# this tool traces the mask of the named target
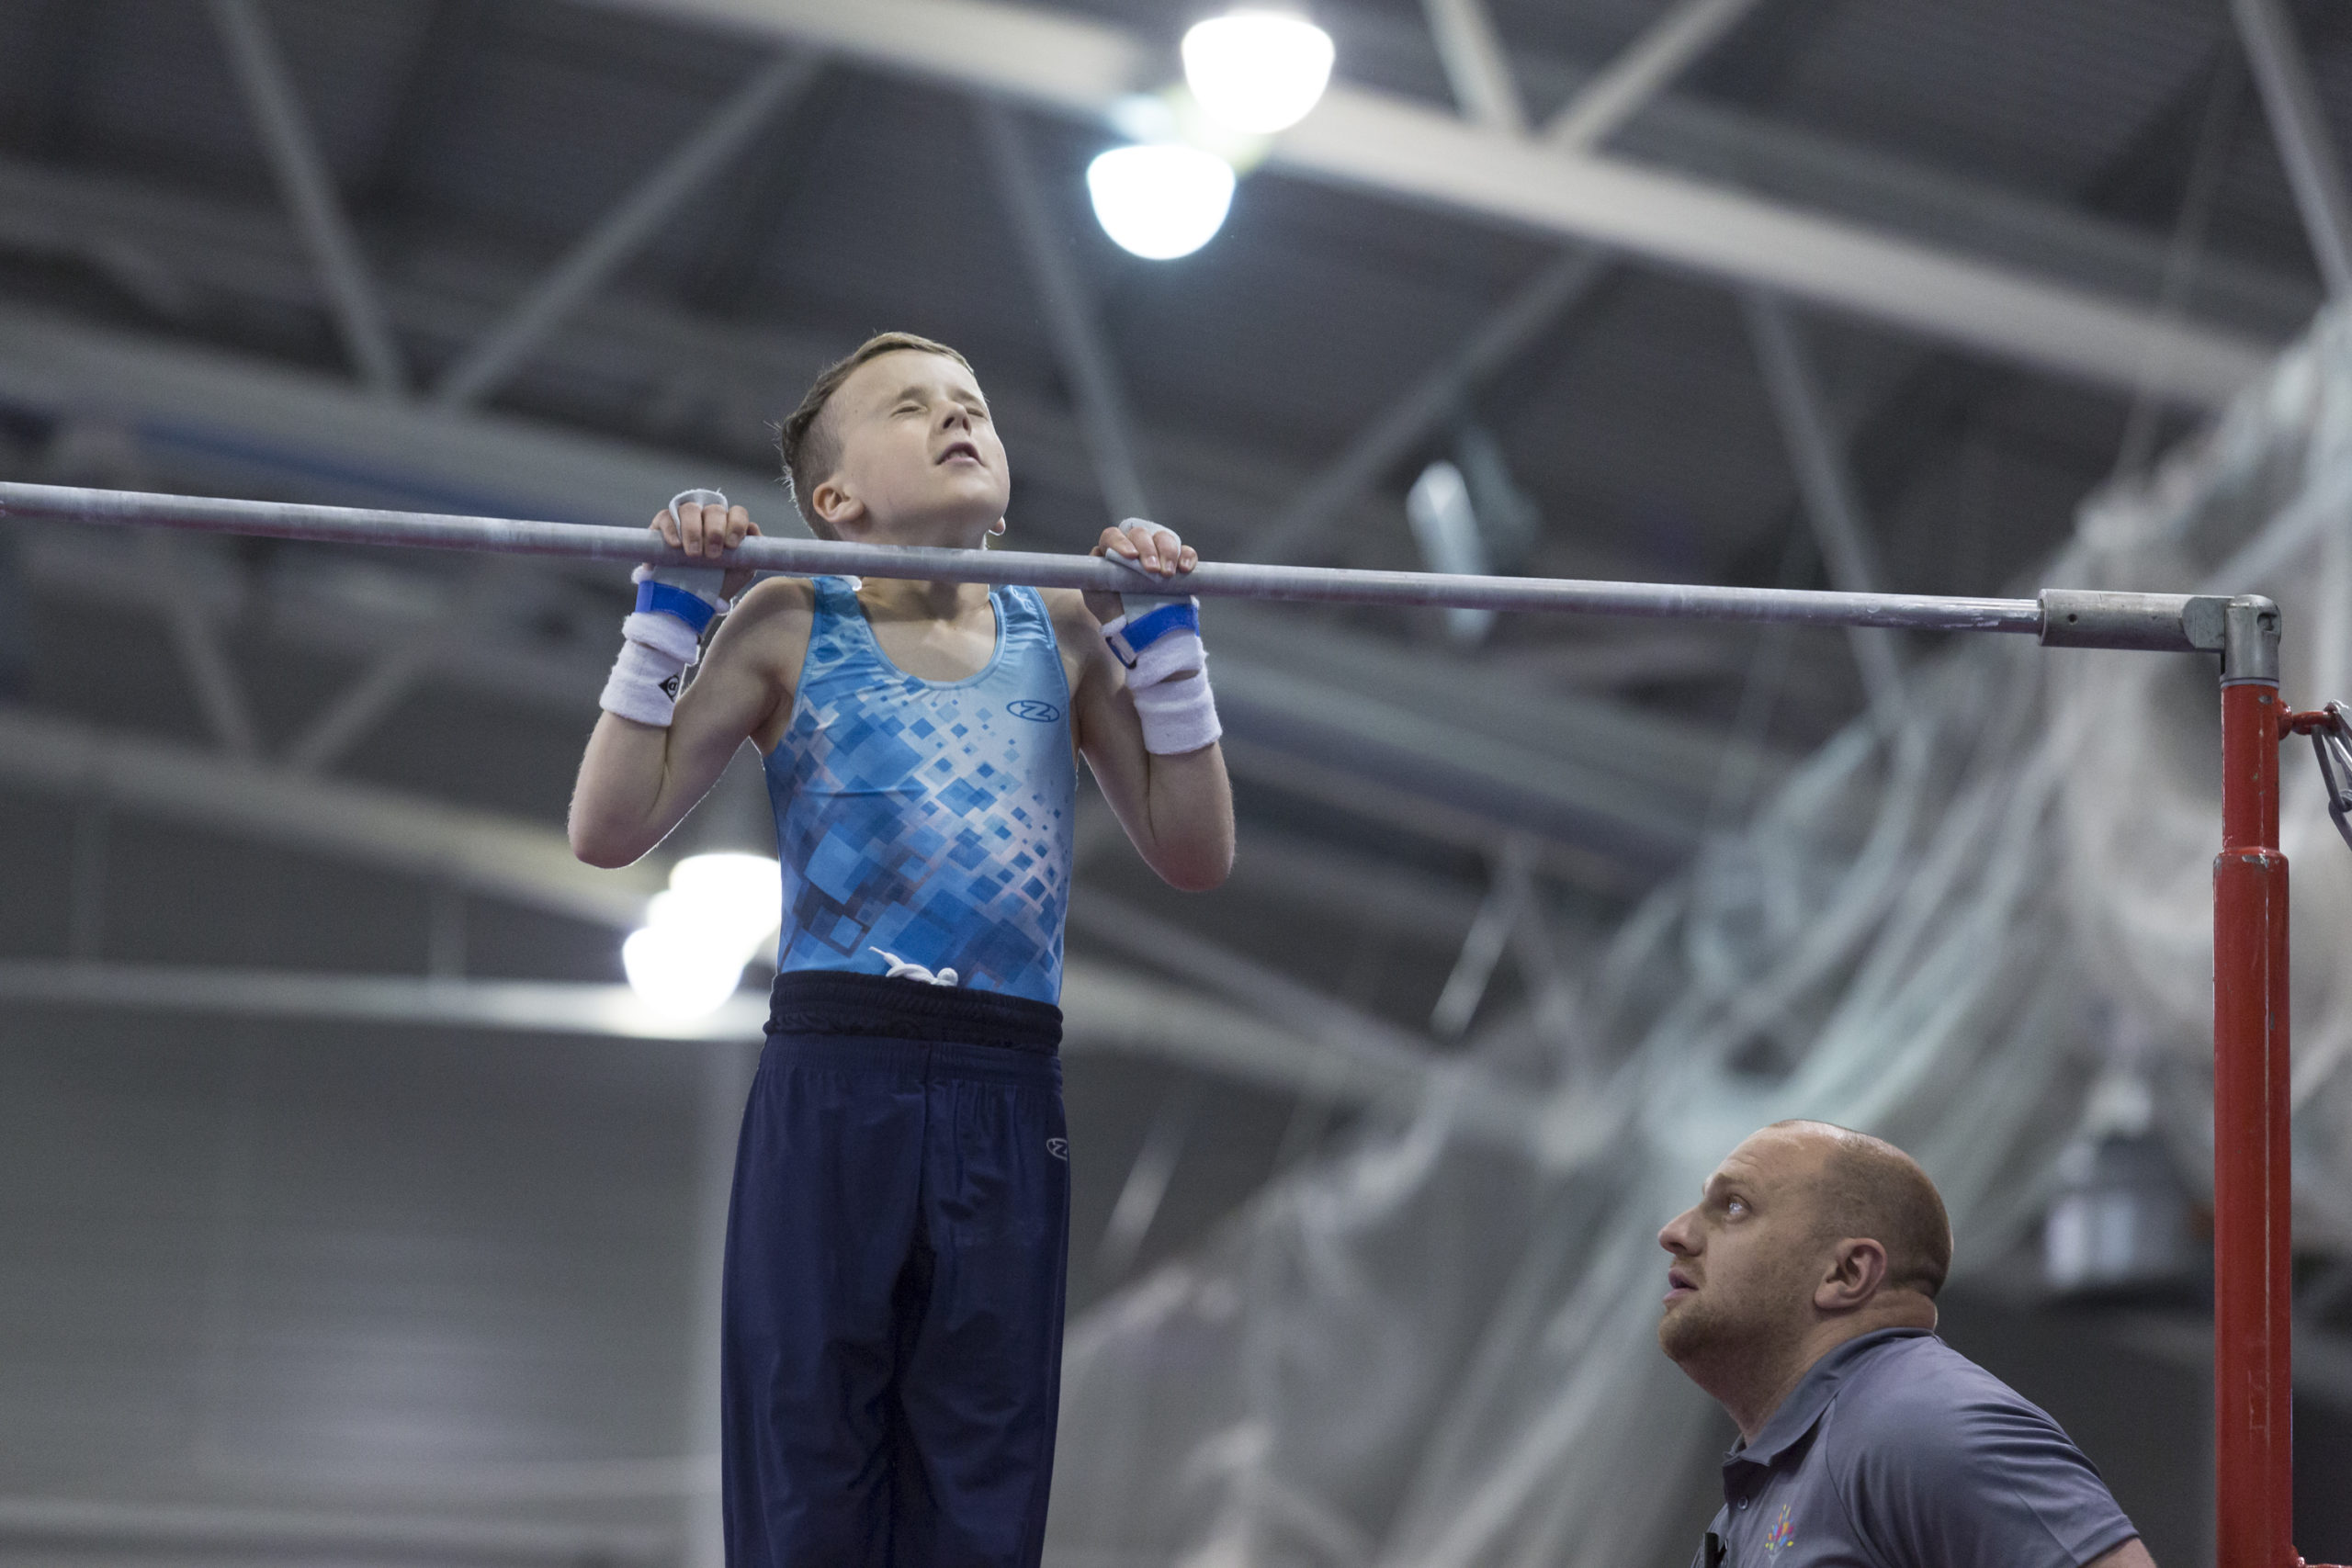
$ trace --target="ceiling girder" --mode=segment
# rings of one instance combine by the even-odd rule
[[[2202,406],[2219,406],[2271,357],[2271,346],[2228,330],[2169,320],[2154,308],[1692,177],[1487,130],[1419,103],[1338,82],[1308,118],[1275,138],[1270,165],[1293,175],[1521,228],[1593,242],[1666,266],[1749,284],[2043,371]],[[1162,54],[1125,30],[1077,17],[984,0],[598,0],[615,8],[826,48],[876,66],[993,93],[1097,122],[1121,96],[1159,86],[1172,72]]]

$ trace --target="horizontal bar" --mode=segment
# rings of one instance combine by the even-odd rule
[[[1183,579],[1186,590],[1200,596],[1647,617],[2046,635],[2043,601],[1487,576],[1205,562]],[[342,543],[678,564],[690,559],[639,529],[0,482],[0,516],[139,525]],[[715,562],[799,575],[856,575],[1123,592],[1149,581],[1104,558],[1037,553],[898,547],[760,536]],[[2197,602],[2184,595],[2075,595],[2085,606],[2097,600],[2098,615],[2049,628],[2067,646],[2191,649],[2199,645],[2187,629]]]

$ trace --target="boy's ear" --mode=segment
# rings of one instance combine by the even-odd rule
[[[836,531],[862,520],[866,511],[863,502],[854,497],[833,479],[828,479],[816,486],[809,498],[811,508],[817,515]]]

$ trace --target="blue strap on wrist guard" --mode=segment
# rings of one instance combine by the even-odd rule
[[[1129,618],[1105,633],[1106,643],[1125,666],[1133,669],[1142,650],[1167,636],[1181,632],[1199,633],[1198,603],[1188,599],[1162,605],[1140,616]]]
[[[650,580],[638,583],[636,611],[666,614],[684,622],[698,637],[717,614],[715,608],[699,596],[673,585]]]

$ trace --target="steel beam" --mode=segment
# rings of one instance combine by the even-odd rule
[[[2232,11],[2266,108],[2274,140],[2295,196],[2311,246],[2331,297],[2340,299],[2352,294],[2352,196],[2347,196],[2343,166],[2302,51],[2282,0],[2231,0]]]
[[[1257,541],[1253,553],[1261,560],[1281,560],[1294,557],[1401,460],[1457,413],[1473,390],[1519,355],[1538,336],[1593,290],[1607,273],[1610,262],[1602,253],[1578,248],[1561,254],[1512,293],[1454,352],[1389,404],[1310,480]]]
[[[1546,147],[1476,129],[1442,111],[1343,83],[1333,85],[1313,115],[1275,140],[1270,165],[1294,175],[1525,229],[1590,242],[1674,268],[1763,287],[1984,354],[2099,384],[2130,389],[2142,380],[2152,341],[2162,344],[2160,396],[2217,407],[2268,361],[2268,348],[2230,333],[2164,320],[2152,309],[1683,175]],[[1128,92],[1158,86],[1165,67],[1144,41],[1112,25],[987,0],[602,0],[607,6],[822,47],[891,70],[1017,98],[1093,120]]]
[[[1818,381],[1797,326],[1779,299],[1751,293],[1743,298],[1744,311],[1769,398],[1782,431],[1804,512],[1836,587],[1844,592],[1876,592],[1885,580],[1839,436],[1832,430]],[[1890,731],[1902,716],[1904,679],[1900,649],[1891,631],[1849,627],[1849,637],[1869,700],[1883,729]]]
[[[1020,130],[1009,108],[993,97],[977,97],[971,102],[982,144],[1026,261],[1034,293],[1044,314],[1057,360],[1070,388],[1075,414],[1097,475],[1110,522],[1151,516],[1152,510],[1142,478],[1123,385],[1098,327],[1092,299],[1055,226]]]
[[[446,658],[446,642],[463,632],[500,585],[513,581],[513,565],[501,558],[493,558],[481,564],[447,600],[433,622],[376,654],[363,670],[313,716],[309,726],[286,747],[281,762],[288,772],[305,774],[325,772],[411,694]]]
[[[1314,1043],[1317,1053],[1309,1076],[1293,1086],[1329,1100],[1377,1085],[1387,1086],[1374,1100],[1445,1098],[1464,1132],[1482,1143],[1542,1158],[1544,1147],[1540,1109],[1467,1062],[1442,1055],[1428,1038],[1388,1023],[1141,908],[1096,892],[1072,901],[1069,917],[1073,929],[1143,962],[1161,966],[1238,1004],[1248,1014]],[[1350,1090],[1320,1091],[1324,1083],[1347,1083]]]
[[[211,13],[275,175],[325,286],[338,330],[364,381],[379,394],[395,398],[405,390],[405,373],[382,301],[335,192],[332,173],[319,146],[258,0],[210,0]]]
[[[662,1531],[608,1526],[539,1523],[534,1521],[214,1506],[177,1503],[0,1496],[0,1549],[39,1556],[96,1550],[117,1561],[198,1554],[253,1560],[370,1561],[440,1564],[549,1564],[559,1568],[587,1562],[665,1565],[673,1561],[674,1545]]]
[[[1523,135],[1528,122],[1520,90],[1484,0],[1424,0],[1424,9],[1437,50],[1464,118],[1486,130],[1512,136]]]
[[[749,988],[702,1019],[678,1020],[649,1009],[627,986],[315,973],[57,960],[0,960],[0,998],[14,1010],[39,1007],[297,1021],[312,1020],[551,1035],[577,1035],[740,1047],[762,1039],[768,1011],[765,998]],[[1348,1037],[1338,1020],[1310,1037],[1250,1007],[1238,1007],[1116,966],[1074,958],[1064,971],[1065,1053],[1145,1055],[1279,1091],[1315,1095],[1350,1107],[1404,1101],[1438,1090],[1470,1094],[1482,1126],[1521,1128],[1533,1113],[1498,1088],[1462,1087],[1464,1069],[1430,1053],[1385,1049]]]
[[[560,831],[368,786],[298,777],[236,762],[186,746],[130,737],[22,709],[0,708],[0,784],[327,854],[587,921],[628,930],[641,921],[647,898],[666,885],[666,867],[645,863],[616,873],[578,863]]]
[[[282,761],[288,771],[304,775],[329,770],[415,690],[430,672],[441,651],[429,637],[419,637],[379,655],[320,710],[308,727],[285,748]]]
[[[188,596],[174,594],[166,606],[166,619],[183,671],[218,744],[231,757],[249,764],[259,757],[261,747],[259,734],[242,682],[229,657],[216,623],[202,604]],[[177,581],[175,542],[159,532],[141,541],[147,566],[163,582]]]
[[[1565,151],[1592,151],[1641,109],[1753,9],[1757,0],[1680,0],[1601,71],[1583,85],[1542,130],[1543,141]]]
[[[0,308],[0,405],[51,419],[98,407],[132,432],[150,458],[224,485],[300,486],[301,493],[525,515],[542,512],[641,528],[662,501],[682,489],[708,485],[748,497],[774,485],[774,474],[492,412],[452,416],[406,403],[392,406],[327,377],[202,348],[167,344],[19,309]],[[771,513],[776,525],[790,526],[779,507]]]
[[[821,65],[818,56],[799,52],[785,56],[757,70],[702,127],[630,192],[492,328],[454,362],[433,386],[433,401],[445,408],[463,407],[495,391],[548,333],[633,257],[688,197],[696,193],[813,82]]]

